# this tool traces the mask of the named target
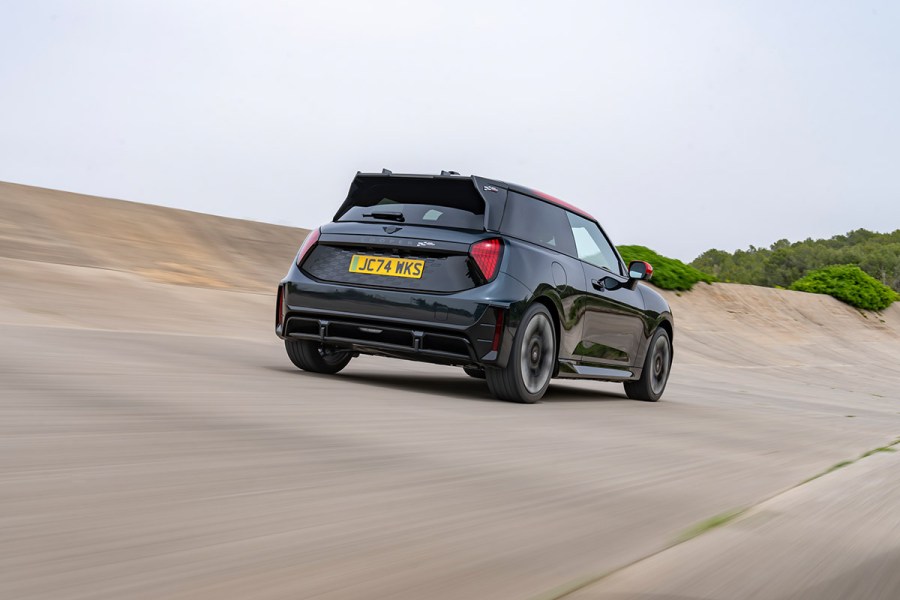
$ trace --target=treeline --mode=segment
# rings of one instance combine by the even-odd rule
[[[772,287],[789,287],[812,271],[834,265],[857,265],[866,273],[895,291],[900,292],[900,229],[889,233],[878,233],[861,229],[827,239],[813,239],[792,243],[787,240],[779,240],[766,249],[752,246],[747,250],[738,250],[733,253],[712,249],[705,252],[689,264],[693,267],[711,275],[720,281],[751,284]]]

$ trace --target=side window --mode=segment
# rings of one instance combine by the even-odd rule
[[[500,228],[502,233],[558,251],[571,256],[575,256],[575,245],[572,236],[572,230],[566,217],[566,211],[560,207],[510,191]]]
[[[608,270],[616,274],[622,275],[619,261],[614,250],[597,225],[590,221],[572,213],[566,212],[573,236],[578,258],[588,263]]]

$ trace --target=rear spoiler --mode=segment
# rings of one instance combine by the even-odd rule
[[[485,206],[484,226],[486,231],[497,232],[505,209],[508,191],[507,183],[475,176],[461,176],[453,172],[443,171],[441,175],[399,174],[395,174],[385,169],[380,173],[366,173],[358,172],[351,184],[346,198],[332,219],[336,221],[353,206],[353,199],[358,189],[379,180],[400,179],[450,179],[454,180],[469,179],[477,192],[484,202]]]

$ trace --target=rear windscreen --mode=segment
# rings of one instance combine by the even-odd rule
[[[350,194],[336,216],[337,221],[402,223],[406,224],[480,230],[484,230],[484,201],[478,193],[471,179],[438,179],[375,177],[358,176],[351,187]]]

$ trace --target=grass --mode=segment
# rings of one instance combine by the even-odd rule
[[[736,510],[725,512],[705,520],[693,526],[678,536],[675,543],[683,543],[699,536],[706,532],[724,525],[732,521],[746,512],[747,509],[736,509]]]
[[[863,454],[860,458],[865,458],[880,452],[890,453],[897,452],[897,449],[892,446],[894,445],[888,445],[890,446],[885,446],[877,448],[870,450]]]
[[[865,452],[855,459],[838,462],[827,469],[803,481],[801,485],[812,481],[835,471],[853,464],[858,461],[878,453],[892,453],[898,451],[896,446],[900,445],[900,438],[898,438],[891,443],[880,447],[874,448]]]

